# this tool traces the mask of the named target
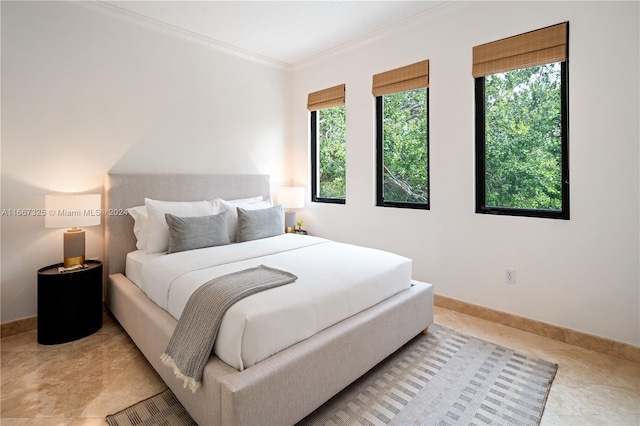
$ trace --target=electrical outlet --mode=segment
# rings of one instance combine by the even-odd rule
[[[505,283],[514,284],[516,283],[516,273],[515,269],[506,269],[505,272]]]

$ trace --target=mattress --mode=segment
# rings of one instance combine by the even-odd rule
[[[127,254],[125,270],[127,278],[130,280],[140,288],[143,288],[143,268],[144,264],[149,262],[153,259],[165,255],[165,253],[157,253],[149,254],[144,250],[137,250]]]
[[[286,234],[264,239],[167,255],[151,256],[139,253],[127,257],[127,276],[133,281],[159,306],[178,320],[189,297],[201,285],[214,278],[262,264],[290,272],[298,276],[298,280],[294,283],[249,296],[232,306],[225,315],[213,351],[224,362],[241,371],[272,355],[384,300],[410,287],[411,283],[411,260],[395,254],[368,248],[339,243],[316,237]]]

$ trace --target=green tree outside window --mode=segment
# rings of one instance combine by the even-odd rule
[[[558,211],[562,209],[562,140],[561,69],[560,62],[546,65],[527,68],[485,76],[485,206],[492,207]]]
[[[319,179],[318,197],[325,198],[344,199],[346,195],[346,146],[345,131],[346,127],[345,112],[345,106],[328,108],[317,111],[318,129],[317,138],[318,160],[319,165],[318,169]]]
[[[427,88],[422,88],[382,96],[383,110],[382,116],[383,124],[383,196],[384,202],[428,204],[428,172],[427,109]]]

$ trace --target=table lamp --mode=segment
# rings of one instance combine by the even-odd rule
[[[304,207],[304,187],[283,187],[278,189],[277,197],[278,203],[282,205],[285,210],[285,233],[291,233],[295,232],[296,216],[295,209]]]
[[[45,208],[47,213],[45,217],[45,228],[68,228],[63,237],[64,268],[69,268],[78,265],[83,265],[85,261],[85,231],[79,227],[100,225],[101,194],[52,194],[45,196]]]

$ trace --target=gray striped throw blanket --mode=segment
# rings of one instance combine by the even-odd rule
[[[203,285],[194,292],[188,301],[179,320],[165,352],[161,355],[161,359],[164,364],[172,368],[176,376],[184,382],[184,387],[195,393],[200,386],[204,367],[210,356],[224,315],[229,308],[244,297],[272,288],[291,283],[298,277],[288,272],[260,265],[260,266],[236,272],[213,279]]]

